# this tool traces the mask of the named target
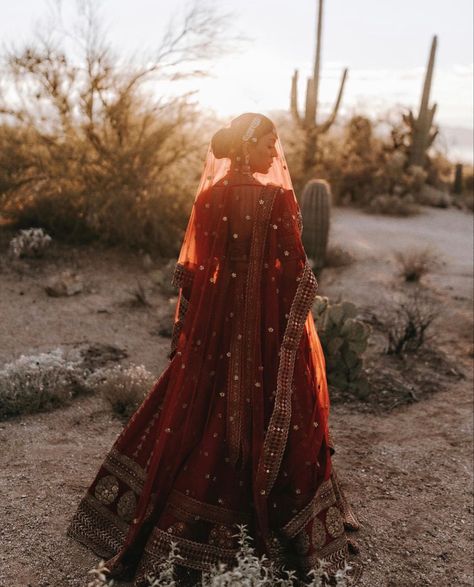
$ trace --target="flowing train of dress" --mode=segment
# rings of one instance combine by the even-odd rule
[[[116,576],[133,579],[136,587],[144,586],[146,573],[153,573],[168,553],[171,539],[177,542],[182,566],[198,573],[221,561],[233,565],[237,548],[236,524],[246,524],[257,552],[304,575],[321,559],[330,563],[329,573],[343,567],[349,556],[347,530],[356,530],[360,524],[345,496],[330,458],[334,452],[328,425],[329,404],[324,356],[311,312],[318,286],[301,243],[301,214],[292,192],[271,186],[230,186],[224,183],[203,194],[193,211],[196,230],[192,261],[177,264],[174,281],[180,287],[171,360],[111,448],[71,520],[68,533],[108,561]],[[361,567],[355,566],[354,578],[360,577]]]

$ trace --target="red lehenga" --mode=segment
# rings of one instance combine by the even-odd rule
[[[135,587],[145,585],[145,574],[154,572],[169,550],[171,540],[177,541],[182,567],[200,572],[221,561],[232,566],[237,545],[235,524],[246,524],[257,552],[304,575],[321,559],[330,562],[329,573],[343,567],[349,553],[347,531],[357,529],[360,525],[339,484],[330,457],[334,453],[328,426],[329,403],[324,356],[311,312],[318,286],[301,242],[302,218],[293,190],[252,178],[237,183],[225,169],[208,177],[209,160],[192,211],[173,280],[179,288],[171,360],[111,448],[70,523],[68,533],[105,559],[118,577],[133,579]],[[285,168],[282,150],[278,164]]]

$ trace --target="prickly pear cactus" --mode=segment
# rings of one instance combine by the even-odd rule
[[[303,226],[302,241],[308,258],[312,260],[313,264],[313,270],[318,276],[324,266],[328,241],[330,224],[330,217],[332,198],[329,184],[323,180],[310,180],[306,185],[301,196],[300,202],[300,206],[303,218]]]
[[[366,349],[371,330],[370,326],[355,318],[357,314],[357,307],[352,303],[347,301],[335,304],[330,304],[328,298],[323,296],[316,296],[313,311],[316,326],[325,355],[328,383],[341,390],[349,392],[353,395],[363,398],[369,393],[369,384],[362,370],[363,366],[363,361],[361,356]]]

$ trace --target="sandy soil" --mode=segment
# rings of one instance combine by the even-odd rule
[[[396,372],[403,385],[414,382],[410,403],[399,401],[376,405],[377,393],[365,404],[334,400],[330,420],[337,451],[334,458],[341,479],[363,526],[356,535],[365,567],[362,585],[369,587],[468,586],[473,585],[472,550],[473,509],[472,460],[473,417],[472,406],[472,216],[458,210],[424,209],[423,215],[407,219],[394,219],[338,208],[333,213],[330,241],[347,247],[358,256],[354,265],[325,270],[320,281],[320,295],[351,300],[359,306],[362,319],[388,311],[403,287],[395,277],[391,251],[433,243],[446,261],[436,272],[426,276],[422,285],[440,309],[433,327],[436,335],[428,350],[410,362],[398,365],[380,354],[384,328],[378,319],[374,323],[374,336],[366,358],[379,384],[386,371]],[[72,405],[52,412],[0,422],[1,501],[0,506],[0,585],[7,587],[85,586],[87,571],[98,562],[96,556],[64,535],[68,520],[122,426],[99,397],[82,397]],[[111,344],[127,353],[123,363],[141,363],[158,376],[166,364],[170,340],[158,334],[169,325],[174,301],[155,285],[140,256],[115,250],[69,247],[55,244],[46,257],[14,268],[4,261],[0,266],[1,296],[0,364],[24,353],[35,353],[61,346],[72,349],[80,345]],[[65,268],[76,270],[84,278],[85,290],[79,295],[51,299],[44,291],[45,280]],[[138,279],[144,286],[150,306],[136,305],[131,302]],[[0,252],[4,252],[9,233],[0,234]]]

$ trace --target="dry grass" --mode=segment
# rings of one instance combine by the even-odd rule
[[[67,358],[62,349],[58,348],[52,352],[35,355],[23,355],[18,359],[3,366],[0,370],[0,420],[29,413],[46,411],[66,404],[77,395],[87,390],[86,380],[88,372],[83,370],[81,361],[78,357],[74,358]]]
[[[441,262],[438,251],[431,247],[425,247],[421,248],[408,249],[405,251],[399,251],[394,254],[395,259],[398,265],[399,275],[407,282],[419,282],[422,276],[433,271],[440,266]]]
[[[87,379],[87,384],[90,388],[99,393],[110,405],[115,414],[124,419],[128,419],[140,405],[156,379],[143,365],[138,366],[134,365],[127,368],[117,365],[110,368],[100,368]]]
[[[350,265],[355,262],[356,258],[350,251],[339,245],[329,245],[326,252],[324,267],[337,267],[346,266]]]
[[[437,311],[433,303],[429,297],[417,287],[414,291],[408,294],[406,299],[400,301],[392,321],[387,330],[387,334],[388,344],[385,350],[387,354],[402,356],[409,353],[415,353],[427,340],[426,332],[429,327],[437,315]]]
[[[0,95],[0,214],[20,227],[42,227],[56,237],[82,243],[97,239],[113,244],[121,243],[171,256],[175,254],[180,242],[203,158],[206,118],[198,113],[188,94],[173,99],[155,98],[149,91],[150,82],[157,85],[190,76],[205,75],[205,71],[197,71],[195,66],[229,49],[229,37],[225,27],[226,17],[198,2],[193,5],[181,23],[175,22],[148,60],[126,62],[108,43],[94,3],[87,0],[81,4],[75,25],[80,34],[72,35],[63,26],[60,14],[49,31],[21,47],[15,48],[3,55],[2,82],[12,88],[11,95]]]

